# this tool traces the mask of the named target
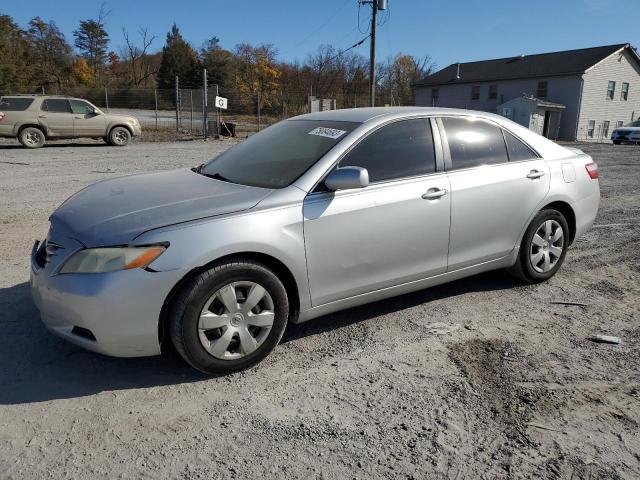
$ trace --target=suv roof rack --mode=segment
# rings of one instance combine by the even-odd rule
[[[28,97],[54,97],[71,98],[75,98],[77,97],[71,95],[55,94],[44,94],[40,93],[28,94],[4,94],[0,93],[0,96],[5,97],[23,97],[21,96]]]

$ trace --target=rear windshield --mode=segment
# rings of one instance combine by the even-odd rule
[[[246,185],[267,188],[282,188],[289,185],[305,172],[359,124],[352,122],[306,120],[292,120],[278,122],[226,151],[202,167],[199,173],[224,181]]]
[[[0,97],[0,111],[25,111],[33,102],[33,98],[9,97]]]

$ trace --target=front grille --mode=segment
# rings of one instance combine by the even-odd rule
[[[96,338],[92,332],[88,329],[82,327],[74,326],[72,329],[71,333],[82,338],[93,341],[96,341]]]

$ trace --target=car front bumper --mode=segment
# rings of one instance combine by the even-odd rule
[[[158,330],[161,311],[167,296],[185,272],[178,270],[159,272],[138,269],[96,274],[52,274],[46,265],[42,268],[36,260],[37,241],[31,254],[31,290],[33,299],[40,312],[42,321],[51,332],[77,345],[102,354],[119,357],[134,357],[160,355],[160,344]]]

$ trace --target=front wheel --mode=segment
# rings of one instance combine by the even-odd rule
[[[548,280],[557,272],[564,260],[569,243],[570,233],[566,219],[562,213],[553,209],[547,209],[539,212],[534,218],[524,234],[520,247],[519,255],[515,265],[508,271],[518,278],[529,283],[538,283]]]
[[[131,134],[127,128],[123,127],[114,127],[110,132],[108,137],[110,145],[117,146],[125,146],[129,144],[131,140]]]
[[[173,303],[170,312],[170,335],[175,348],[187,362],[195,368],[207,374],[225,374],[249,368],[264,359],[277,345],[283,334],[288,320],[289,306],[286,290],[276,275],[263,264],[249,260],[233,259],[217,265],[199,274],[187,282]]]

